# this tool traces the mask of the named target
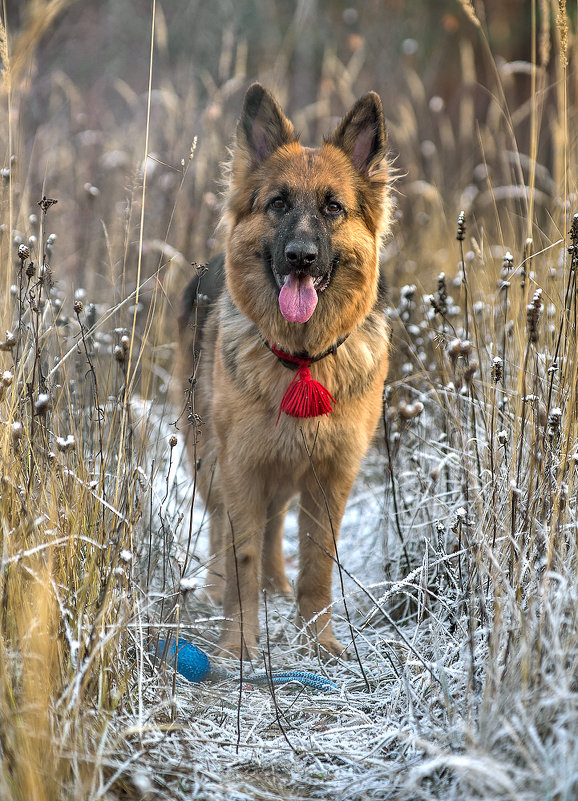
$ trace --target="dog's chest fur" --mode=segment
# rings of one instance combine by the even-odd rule
[[[276,416],[284,393],[294,376],[294,370],[285,366],[268,348],[256,326],[235,308],[225,290],[221,298],[217,312],[220,318],[220,336],[219,349],[224,368],[238,392],[250,398],[264,409],[268,409]],[[358,328],[332,353],[310,364],[310,370],[313,377],[325,385],[336,399],[336,410],[339,414],[339,404],[344,404],[363,394],[375,379],[385,355],[388,338],[388,327],[380,311],[368,316]]]
[[[345,456],[351,439],[366,439],[365,429],[370,437],[372,432],[365,422],[368,394],[377,398],[373,404],[381,402],[381,389],[387,368],[388,326],[381,311],[370,314],[335,352],[310,365],[311,376],[325,385],[335,399],[334,410],[330,415],[306,419],[289,417],[278,411],[283,397],[296,372],[288,368],[269,350],[255,325],[235,307],[225,289],[212,315],[218,333],[215,343],[211,406],[216,433],[223,429],[223,436],[240,435],[239,450],[250,451],[259,442],[258,457],[275,463],[277,470],[284,463],[290,471],[308,465],[308,458],[303,440],[311,447],[314,442],[317,458],[343,450]],[[243,415],[234,426],[236,415]]]

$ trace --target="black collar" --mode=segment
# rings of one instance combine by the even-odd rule
[[[330,355],[335,355],[338,347],[345,342],[349,334],[340,339],[324,352],[320,354],[312,356],[306,352],[302,352],[295,354],[288,353],[276,347],[263,337],[259,331],[259,336],[266,346],[286,368],[294,370],[299,366],[304,364],[308,365],[319,361]]]

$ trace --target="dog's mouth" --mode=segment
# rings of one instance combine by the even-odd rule
[[[291,272],[285,275],[279,274],[271,263],[271,271],[279,290],[279,305],[281,313],[287,321],[292,322],[305,323],[311,318],[317,305],[319,293],[325,290],[329,284],[335,263],[335,261],[330,264],[328,271],[319,276],[313,276],[305,272],[299,271]]]

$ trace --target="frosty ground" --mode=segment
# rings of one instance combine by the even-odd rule
[[[334,575],[336,635],[349,646],[350,660],[327,664],[300,651],[294,600],[268,596],[261,614],[263,659],[245,668],[307,669],[330,677],[340,688],[330,695],[289,686],[272,690],[237,681],[191,684],[168,669],[161,679],[157,666],[143,665],[138,715],[123,722],[134,731],[134,750],[108,760],[107,784],[114,787],[120,776],[154,798],[269,799],[335,798],[340,799],[532,799],[546,777],[520,764],[505,751],[502,759],[485,749],[496,732],[484,732],[479,710],[483,699],[483,663],[487,653],[486,631],[480,627],[473,641],[468,638],[465,617],[454,604],[459,592],[452,580],[460,551],[445,552],[442,538],[432,542],[433,521],[449,529],[464,511],[452,505],[452,492],[433,494],[432,468],[448,458],[443,442],[431,437],[433,420],[426,397],[426,412],[403,431],[398,452],[400,496],[408,522],[401,527],[412,569],[408,571],[403,559],[398,527],[394,524],[383,443],[378,441],[366,459],[348,505],[339,542],[339,554],[347,611],[341,593],[339,570]],[[145,417],[158,438],[153,513],[171,533],[174,565],[185,563],[192,479],[181,444],[173,450],[168,481],[169,412],[149,406]],[[198,499],[192,520],[191,568],[182,580],[177,632],[210,653],[218,634],[220,609],[211,604],[204,593],[204,564],[208,556],[207,519]],[[285,553],[290,580],[294,580],[297,568],[296,509],[294,504],[286,523]],[[143,614],[134,639],[151,632],[155,606],[153,591],[150,613]],[[552,772],[552,790],[570,777]],[[568,772],[578,746],[568,743]],[[222,660],[229,670],[238,670],[238,663]],[[160,624],[164,636],[176,628]],[[352,647],[350,623],[354,630],[356,650]],[[518,724],[524,726],[522,707]]]

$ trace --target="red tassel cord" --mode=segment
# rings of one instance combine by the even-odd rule
[[[293,417],[300,418],[306,418],[329,414],[333,411],[331,402],[335,400],[324,385],[312,378],[306,362],[299,367],[295,376],[286,391],[281,402],[280,410]]]
[[[270,347],[278,358],[292,363],[297,366],[297,370],[282,399],[277,423],[282,412],[296,418],[310,418],[330,414],[333,410],[332,402],[335,404],[335,400],[327,388],[319,382],[312,378],[309,368],[310,361],[298,358],[278,350],[274,346]]]

